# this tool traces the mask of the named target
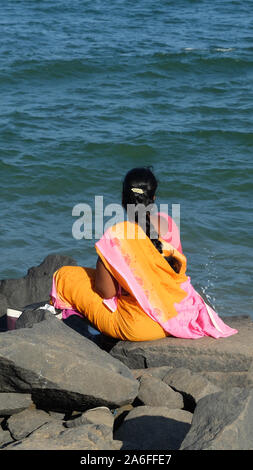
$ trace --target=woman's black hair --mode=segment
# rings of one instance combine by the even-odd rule
[[[150,166],[146,167],[139,167],[131,169],[126,175],[123,182],[122,201],[122,205],[127,211],[127,205],[130,204],[135,205],[142,204],[146,207],[150,205],[154,204],[154,197],[158,184],[158,182],[153,172],[153,168]],[[158,235],[153,225],[150,220],[150,212],[148,209],[142,219],[139,212],[135,210],[135,220],[143,229],[146,234],[160,253],[162,253],[162,245],[158,237]],[[137,188],[143,191],[143,193],[133,192],[131,188]]]
[[[169,256],[163,258],[170,264],[170,265],[176,273],[179,273],[182,265],[180,261],[174,256],[173,255],[169,255]]]
[[[134,168],[127,173],[123,182],[122,201],[122,205],[126,211],[128,203],[134,205],[142,204],[146,207],[150,205],[154,204],[154,198],[158,183],[153,171],[152,165],[147,167],[140,167]],[[143,229],[146,234],[151,240],[154,245],[161,254],[163,253],[162,244],[158,238],[158,235],[153,225],[150,220],[150,211],[145,211],[144,221],[140,216],[140,213],[136,210],[134,216],[136,221]],[[180,272],[181,262],[172,255],[165,257],[166,260],[177,274]],[[136,188],[141,190],[144,192],[136,192],[132,191],[132,188]],[[151,233],[155,235],[155,237],[151,237]]]

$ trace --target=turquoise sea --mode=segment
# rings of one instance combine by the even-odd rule
[[[1,254],[0,279],[15,278],[25,275],[29,267],[38,265],[50,253],[70,254],[83,266],[95,266],[96,258],[94,247],[95,240],[77,240],[71,235],[74,218],[71,211],[76,204],[83,203],[94,206],[95,196],[104,196],[104,205],[121,202],[121,183],[126,172],[132,167],[152,165],[159,182],[156,204],[180,204],[180,223],[182,246],[188,260],[188,272],[196,289],[207,295],[220,315],[253,315],[252,273],[253,269],[252,239],[253,163],[253,2],[249,0],[130,0],[53,0],[2,0],[0,22],[0,212],[1,216],[0,245]]]

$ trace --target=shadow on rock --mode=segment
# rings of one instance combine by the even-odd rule
[[[118,340],[104,335],[99,332],[96,333],[93,329],[93,327],[87,319],[80,317],[76,315],[72,315],[64,320],[63,319],[64,324],[68,326],[81,335],[87,338],[92,341],[98,346],[102,349],[108,352],[114,347]]]
[[[135,412],[136,408],[133,412],[130,411],[122,425],[118,428],[114,434],[114,439],[123,441],[123,445],[122,449],[143,450],[178,450],[189,430],[191,425],[189,420],[185,419],[183,413],[188,413],[182,411],[182,421],[179,416],[178,418],[168,417],[160,415],[145,415],[145,410],[142,416],[131,417]],[[145,407],[137,407],[140,408],[147,408]]]
[[[82,318],[77,315],[72,315],[67,318],[63,320],[58,320],[63,322],[67,326],[84,337],[90,340],[102,349],[108,352],[114,347],[118,340],[104,335],[99,332],[96,332],[90,322],[84,317]],[[26,328],[30,328],[34,325],[48,319],[52,318],[52,313],[45,309],[40,308],[50,301],[45,301],[28,305],[23,309],[22,313],[16,322],[16,329]]]

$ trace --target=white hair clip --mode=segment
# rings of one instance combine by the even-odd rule
[[[131,191],[135,192],[136,193],[143,194],[144,192],[141,188],[137,188],[133,187],[132,189],[131,187]]]

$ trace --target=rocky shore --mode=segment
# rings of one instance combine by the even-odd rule
[[[29,270],[26,276],[20,279],[0,281],[0,450],[228,450],[253,450],[253,349],[252,345],[253,323],[250,318],[242,315],[224,319],[229,325],[238,329],[238,334],[228,338],[216,340],[206,337],[196,340],[186,340],[171,338],[147,342],[130,342],[116,341],[101,335],[93,335],[87,322],[77,317],[72,317],[65,322],[55,317],[49,310],[39,308],[48,301],[53,271],[63,265],[76,265],[73,259],[57,255],[50,255],[38,266]],[[16,322],[16,329],[7,332],[6,308],[20,309],[23,313]]]

